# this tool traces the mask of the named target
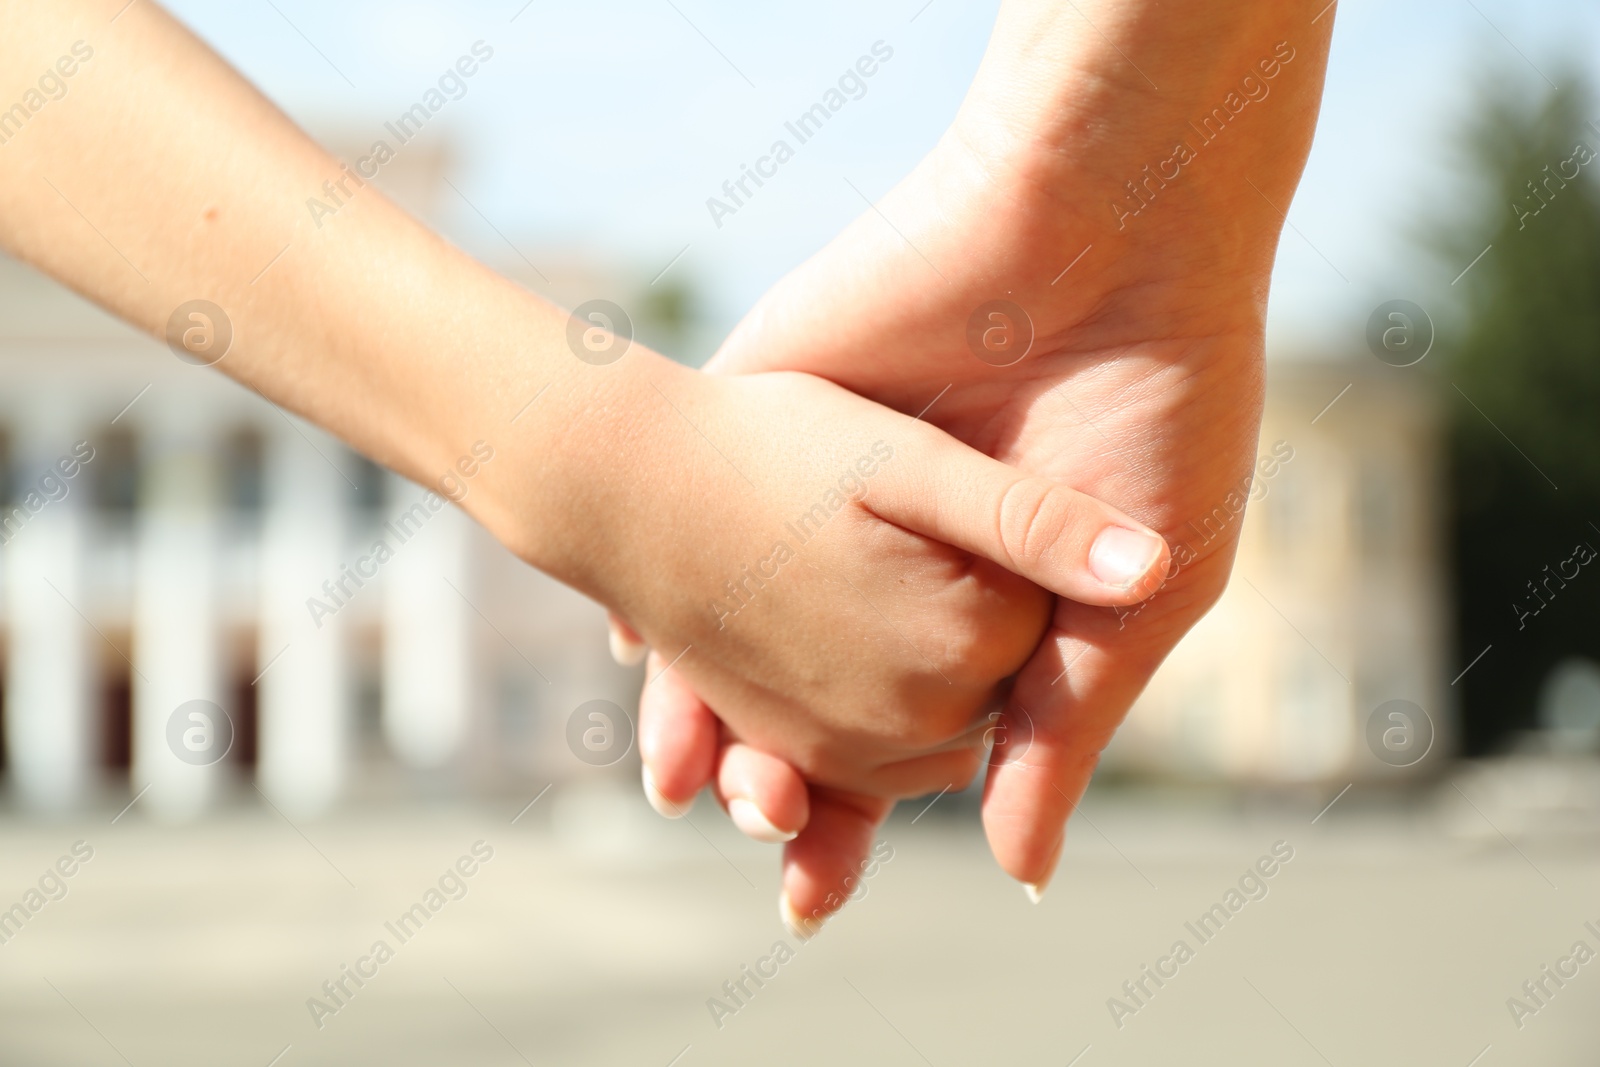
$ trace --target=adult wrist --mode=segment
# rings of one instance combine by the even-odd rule
[[[1188,123],[1199,123],[1217,106],[1232,118],[1269,94],[1299,98],[1287,110],[1274,100],[1274,128],[1297,118],[1284,113],[1309,106],[1314,118],[1332,22],[1331,14],[1313,23],[1309,14],[1274,0],[1213,0],[1175,5],[1155,0],[1008,0],[1002,7],[987,53],[954,126],[961,140],[984,157],[1025,172],[1059,171],[1064,165],[1118,173],[1180,137],[1195,135]],[[1296,155],[1279,139],[1262,156],[1267,163]],[[1229,93],[1237,95],[1240,110],[1228,113]]]

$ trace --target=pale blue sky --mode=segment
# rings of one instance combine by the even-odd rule
[[[413,101],[476,39],[488,41],[496,56],[440,117],[461,154],[456,183],[493,222],[536,258],[540,247],[590,247],[651,274],[689,244],[678,266],[703,289],[713,320],[730,324],[763,290],[863,209],[845,178],[874,198],[892,186],[934,142],[953,114],[981,56],[996,2],[830,0],[740,5],[710,0],[532,0],[481,0],[477,2],[273,0],[173,0],[171,7],[295,117],[310,126],[374,131]],[[1366,313],[1378,300],[1436,290],[1441,282],[1405,252],[1417,211],[1459,193],[1448,136],[1498,60],[1537,80],[1518,52],[1554,76],[1551,55],[1593,56],[1600,45],[1600,5],[1574,0],[1346,0],[1339,7],[1328,93],[1313,155],[1280,254],[1272,313],[1274,347],[1360,347]],[[711,223],[704,201],[781,133],[783,121],[804,110],[878,39],[895,49],[860,101],[853,101],[720,231]],[[444,217],[452,238],[492,261],[507,256],[498,236],[459,202]]]

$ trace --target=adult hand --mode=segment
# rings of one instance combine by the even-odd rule
[[[976,771],[972,746],[959,744],[972,719],[1027,656],[1046,620],[1049,590],[1108,605],[1136,602],[1135,579],[1166,560],[1163,544],[1113,509],[984,457],[937,429],[803,373],[717,378],[686,369],[636,345],[605,361],[580,356],[570,316],[469,260],[334,161],[157,5],[66,0],[55,5],[10,5],[0,55],[15,70],[90,29],[57,70],[74,69],[73,105],[52,108],[9,145],[0,180],[0,244],[136,324],[208,360],[280,405],[303,414],[399,472],[441,488],[474,479],[457,500],[520,557],[633,618],[660,647],[696,648],[678,667],[744,737],[781,754],[813,782],[892,796]],[[200,142],[217,148],[176,173],[146,145]],[[235,343],[195,351],[182,325],[204,320]],[[306,211],[306,190],[343,189],[336,218]],[[1103,552],[1105,537],[1141,540],[1144,556]],[[790,525],[797,543],[776,551]]]
[[[983,67],[954,127],[910,177],[763,299],[714,359],[712,369],[727,373],[799,367],[906,412],[928,409],[925,418],[997,459],[1111,502],[1164,535],[1174,551],[1171,577],[1145,606],[1126,612],[1058,600],[1046,637],[1015,681],[984,797],[984,824],[999,863],[1037,897],[1060,856],[1064,828],[1106,744],[1157,666],[1224,590],[1240,528],[1237,504],[1248,494],[1261,407],[1265,301],[1277,239],[1309,147],[1321,92],[1331,20],[1310,5],[1204,3],[1157,12],[1154,2],[1070,4],[1038,0],[1005,4]],[[840,882],[871,839],[861,826],[888,811],[829,794],[813,798],[811,824],[787,849],[785,883],[793,909],[804,915],[835,910]],[[640,719],[664,737],[707,713],[682,687],[647,695]],[[724,795],[729,764],[755,770],[769,789],[785,772],[735,744],[722,755]]]
[[[884,796],[926,791],[977,772],[977,753],[966,737],[1035,645],[1047,621],[1050,591],[1097,604],[1133,604],[1150,579],[1166,570],[1166,548],[1159,538],[1111,507],[983,456],[927,423],[884,408],[821,379],[791,372],[719,378],[684,369],[643,351],[630,354],[603,394],[629,426],[555,492],[505,493],[531,500],[522,527],[544,531],[529,557],[623,610],[657,648],[671,649],[679,671],[740,736],[793,762],[810,782]],[[1136,551],[1104,549],[1132,542]]]

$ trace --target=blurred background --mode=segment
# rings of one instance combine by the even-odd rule
[[[0,265],[0,1061],[19,1064],[578,1063],[1172,1063],[1592,1063],[1600,981],[1575,943],[1600,952],[1600,578],[1589,574],[1600,538],[1600,108],[1592,89],[1600,12],[1576,0],[1341,3],[1323,120],[1279,256],[1269,330],[1269,393],[1261,450],[1281,463],[1251,506],[1232,587],[1159,674],[1118,737],[1070,835],[1057,882],[1036,910],[986,857],[972,793],[901,804],[863,899],[802,948],[776,922],[777,851],[740,840],[709,802],[680,824],[658,820],[640,796],[630,723],[641,674],[611,664],[598,607],[518,563],[454,509],[416,509],[424,494],[216,373],[186,363],[18,263]],[[380,172],[384,190],[480,258],[565,307],[603,297],[630,309],[640,341],[695,365],[758,295],[850,220],[912,167],[951,119],[982,54],[995,3],[779,4],[736,10],[700,0],[181,3],[171,8],[322,142],[353,163],[476,41],[494,57]],[[877,40],[895,50],[868,90],[751,202],[717,225],[705,199]],[[1280,862],[1222,931],[1193,926],[1268,854]],[[398,548],[373,574],[348,575],[379,537]],[[1178,939],[1197,951],[1169,976]]]

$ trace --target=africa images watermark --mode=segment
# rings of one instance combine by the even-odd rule
[[[871,445],[870,454],[863,454],[839,477],[836,488],[829,488],[818,501],[794,520],[785,524],[784,529],[800,547],[818,536],[826,523],[849,502],[865,499],[869,480],[894,458],[893,446],[881,440]],[[709,600],[709,607],[716,617],[719,631],[726,628],[727,621],[752,603],[768,583],[777,579],[783,566],[797,557],[796,549],[786,540],[779,538],[773,543],[767,555],[758,560],[753,569],[749,564],[743,567],[739,578],[725,582],[726,598]]]
[[[578,705],[568,717],[565,734],[569,749],[578,760],[592,767],[607,767],[619,762],[632,748],[635,736],[633,719],[618,705],[606,699],[592,699]]]
[[[1547,563],[1543,568],[1544,577],[1536,584],[1535,580],[1529,580],[1526,584],[1533,599],[1526,606],[1515,600],[1510,604],[1518,620],[1518,631],[1526,629],[1528,619],[1538,615],[1555,600],[1559,592],[1567,588],[1567,584],[1580,576],[1581,569],[1596,558],[1596,551],[1587,541],[1577,543],[1571,556],[1557,564],[1555,571]],[[1557,588],[1552,588],[1553,581]]]
[[[0,113],[0,145],[4,145],[19,134],[33,116],[41,111],[50,103],[59,101],[67,95],[69,89],[68,80],[94,57],[94,48],[82,40],[78,40],[70,46],[69,54],[63,54],[36,79],[36,86],[26,90],[19,101]]]
[[[1198,522],[1191,520],[1187,524],[1197,540],[1186,540],[1172,544],[1172,554],[1168,572],[1154,593],[1129,609],[1113,608],[1119,620],[1119,629],[1126,628],[1127,622],[1141,613],[1167,583],[1171,582],[1183,569],[1199,559],[1200,550],[1225,534],[1236,521],[1241,521],[1248,504],[1264,499],[1270,490],[1269,484],[1295,456],[1294,448],[1285,441],[1280,440],[1274,443],[1270,454],[1260,456],[1251,474],[1247,476]]]
[[[1521,1031],[1526,1025],[1526,1019],[1540,1013],[1569,982],[1579,976],[1581,968],[1596,958],[1596,951],[1584,940],[1580,939],[1572,945],[1567,955],[1558,958],[1553,965],[1544,964],[1535,978],[1524,981],[1521,987],[1522,996],[1507,997],[1506,1006],[1517,1029]],[[1600,930],[1594,922],[1586,921],[1584,925],[1587,932],[1600,940]]]
[[[1189,125],[1199,137],[1195,144],[1186,138],[1177,144],[1168,158],[1144,167],[1139,176],[1126,182],[1127,193],[1109,201],[1119,231],[1125,229],[1129,218],[1136,217],[1157,198],[1158,193],[1180,177],[1183,169],[1199,157],[1199,150],[1209,145],[1222,135],[1229,123],[1237,120],[1251,102],[1263,102],[1271,92],[1270,84],[1296,56],[1296,51],[1287,40],[1275,45],[1273,55],[1259,60],[1254,71],[1242,78],[1238,89],[1228,92],[1219,106],[1215,107],[1196,124],[1191,120]]]
[[[481,838],[470,846],[469,854],[463,854],[439,876],[435,884],[428,887],[418,901],[392,921],[383,922],[384,929],[394,938],[394,945],[382,937],[374,941],[367,953],[357,958],[354,965],[341,964],[338,974],[322,983],[322,997],[312,996],[306,999],[306,1007],[317,1030],[324,1029],[327,1018],[338,1015],[397,953],[397,949],[412,940],[422,928],[450,902],[463,900],[469,893],[468,883],[494,855],[494,848]]]
[[[437,491],[427,491],[420,500],[383,525],[384,535],[376,539],[366,552],[350,563],[343,564],[337,576],[324,581],[321,589],[327,600],[314,595],[306,599],[306,608],[317,629],[351,602],[367,582],[377,577],[383,565],[394,558],[398,549],[416,536],[427,522],[445,507],[446,500],[459,504],[468,494],[468,481],[496,456],[493,446],[481,440],[473,444],[469,455],[460,457],[455,466],[439,480]]]
[[[795,146],[783,137],[774,141],[766,154],[757,158],[754,165],[742,164],[739,176],[725,181],[721,187],[725,199],[714,196],[707,198],[706,205],[715,226],[721,230],[725,217],[737,214],[764,184],[777,176],[780,167],[795,158],[796,147],[805,144],[819,133],[825,124],[851,100],[861,100],[868,93],[868,82],[894,55],[894,49],[881,39],[871,45],[870,54],[864,54],[840,75],[835,86],[826,90],[821,99],[792,121],[785,122],[785,131],[794,138]]]
[[[1528,220],[1538,216],[1569,183],[1578,180],[1583,167],[1594,161],[1596,154],[1594,149],[1581,141],[1574,144],[1571,156],[1553,165],[1546,165],[1542,171],[1542,179],[1529,180],[1526,184],[1528,191],[1526,199],[1519,197],[1511,203],[1512,214],[1517,218],[1519,231],[1526,228]]]
[[[353,169],[350,164],[341,164],[342,175],[337,181],[327,180],[322,187],[322,197],[314,196],[307,199],[306,204],[314,225],[321,230],[325,218],[335,215],[354,198],[356,192],[377,176],[382,167],[394,159],[399,149],[421,133],[425,125],[449,103],[463,98],[469,90],[468,81],[494,56],[494,49],[482,39],[471,44],[470,53],[461,55],[452,67],[446,69],[422,95],[419,101],[401,113],[394,121],[385,123],[385,129],[395,140],[395,146],[382,138],[375,140],[365,156],[358,158]],[[355,189],[348,188],[354,182]]]
[[[29,521],[51,504],[62,501],[70,495],[72,482],[87,464],[95,458],[96,451],[88,441],[79,441],[74,445],[70,454],[61,456],[26,492],[20,501],[8,513],[0,514],[0,545],[9,544]]]
[[[71,844],[69,854],[62,854],[37,880],[37,885],[26,890],[20,900],[4,911],[0,911],[0,946],[7,945],[20,934],[23,928],[50,903],[65,899],[70,889],[68,882],[94,855],[94,848],[82,839]]]
[[[1157,992],[1179,975],[1183,966],[1195,958],[1198,948],[1215,940],[1225,926],[1251,902],[1264,900],[1270,892],[1269,882],[1295,857],[1295,850],[1287,841],[1279,840],[1272,845],[1269,853],[1258,858],[1223,895],[1221,901],[1213,905],[1194,920],[1184,923],[1185,929],[1196,941],[1195,947],[1183,938],[1177,939],[1166,954],[1142,966],[1138,976],[1122,983],[1122,997],[1114,996],[1107,999],[1106,1006],[1118,1030],[1124,1028],[1127,1019],[1148,1007]]]
[[[717,1030],[724,1028],[727,1020],[747,1007],[761,989],[778,976],[782,967],[797,957],[799,952],[821,928],[823,917],[815,912],[812,917],[800,919],[803,928],[797,944],[781,939],[773,943],[767,953],[757,958],[753,964],[741,965],[737,977],[725,981],[720,988],[721,996],[709,996],[704,1003]],[[848,900],[857,901],[865,897],[868,883],[895,855],[893,847],[886,841],[880,841],[873,848],[868,858],[860,862],[857,868],[858,875],[847,875],[843,884],[848,898],[832,893],[824,900],[835,911]]]

